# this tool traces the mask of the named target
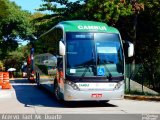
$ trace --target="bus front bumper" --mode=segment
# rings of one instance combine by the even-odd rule
[[[111,91],[82,91],[74,90],[66,89],[64,93],[64,100],[67,101],[105,101],[110,100],[123,99],[124,97],[124,89],[115,90]]]

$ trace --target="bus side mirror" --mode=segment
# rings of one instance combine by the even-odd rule
[[[133,57],[134,53],[134,44],[130,42],[129,41],[128,53],[128,57]]]
[[[59,54],[62,56],[66,55],[65,54],[65,46],[63,42],[61,41],[59,41]]]
[[[134,44],[128,41],[123,41],[123,43],[124,53],[126,57],[133,57],[134,53]]]

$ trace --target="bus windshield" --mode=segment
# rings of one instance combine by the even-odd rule
[[[81,33],[73,32],[69,32],[67,33],[66,34],[66,74],[70,76],[79,76],[90,77],[99,76],[103,77],[111,75],[112,77],[121,76],[123,75],[124,71],[123,66],[124,68],[123,54],[120,39],[119,34],[103,33]]]

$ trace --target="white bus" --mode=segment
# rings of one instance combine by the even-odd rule
[[[123,99],[124,95],[124,90],[125,62],[122,42],[121,37],[119,32],[116,28],[108,26],[107,24],[99,22],[88,21],[78,20],[73,21],[65,21],[61,22],[41,36],[34,44],[35,48],[34,57],[34,62],[33,67],[35,75],[35,80],[38,86],[42,86],[53,92],[57,100],[72,101],[105,101],[117,99]],[[128,49],[128,56],[133,56],[133,44],[130,43]]]

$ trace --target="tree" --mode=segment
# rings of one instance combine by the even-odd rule
[[[135,49],[139,52],[137,52],[137,60],[144,64],[144,66],[146,73],[146,79],[150,81],[155,90],[158,84],[160,88],[160,80],[159,82],[160,74],[160,33],[159,35],[160,31],[160,1],[158,0],[151,1],[145,0],[144,0],[145,10],[141,13],[140,13],[138,18],[137,35],[137,41],[138,47]],[[140,58],[141,55],[141,60],[139,60]]]
[[[50,28],[51,28],[50,25],[51,20],[45,17],[48,15],[44,14],[40,13],[41,12],[37,12],[31,15],[31,22],[34,27],[34,29],[33,33],[34,37],[38,38],[39,36],[45,32]],[[35,40],[34,38],[33,41]]]
[[[35,34],[39,36],[39,31],[41,34],[42,30],[44,32],[48,30],[54,26],[56,24],[61,21],[66,20],[81,19],[79,18],[83,19],[85,17],[81,16],[84,15],[83,12],[79,12],[83,10],[83,4],[79,4],[81,3],[80,1],[82,0],[78,0],[74,2],[70,2],[69,0],[43,0],[44,2],[45,3],[40,6],[42,7],[36,10],[41,11],[50,11],[50,14],[47,14],[40,16],[33,20],[34,24],[36,21],[39,25],[38,28],[40,28]]]
[[[68,20],[77,20],[79,19],[97,21],[101,21],[111,25],[115,25],[115,24],[118,20],[120,16],[127,16],[131,14],[132,14],[132,7],[130,3],[129,2],[125,2],[125,0],[109,0],[111,1],[105,0],[78,0],[74,2],[72,2],[68,0],[43,0],[44,4],[42,4],[38,11],[50,11],[50,13],[35,19],[34,22],[36,22],[40,23],[38,28],[41,28],[34,34],[38,35],[40,33],[39,31],[49,30],[52,27],[56,24],[61,21]]]
[[[86,0],[85,8],[88,20],[89,19],[91,19],[97,21],[101,21],[109,24],[113,26],[114,26],[119,19],[120,16],[127,16],[132,14],[132,8],[131,4],[128,3],[122,0],[93,0],[95,1],[91,0]]]
[[[160,88],[160,84],[159,80],[160,76],[160,57],[159,59],[160,53],[160,34],[159,36],[160,30],[160,10],[159,12],[160,6],[160,1],[158,0],[153,1],[143,0],[136,1],[132,0],[134,1],[132,4],[133,15],[123,18],[125,17],[120,17],[116,25],[120,30],[123,39],[129,40],[134,43],[135,47],[135,57],[130,60],[131,59],[127,60],[130,62],[134,59],[136,64],[143,64],[143,78],[139,78],[142,80],[146,80],[148,83],[152,84],[153,88],[157,89],[158,84]]]
[[[21,69],[21,67],[23,63],[23,61],[27,61],[27,58],[29,54],[29,50],[28,46],[23,46],[16,49],[17,50],[8,53],[8,56],[5,57],[7,58],[3,60],[3,62],[7,71],[8,68],[16,68],[17,71],[20,71]]]
[[[1,2],[0,7],[0,16],[1,18],[7,16],[9,14],[8,11],[5,10],[9,8],[8,7],[5,2],[4,0],[0,0],[0,4]]]
[[[30,37],[32,34],[32,25],[30,23],[30,14],[26,11],[22,11],[20,7],[19,7],[13,2],[8,1],[10,0],[0,0],[1,3],[0,8],[3,11],[0,11],[0,17],[1,15],[0,24],[0,53],[1,59],[4,59],[8,52],[12,50],[14,50],[18,47],[17,38],[25,40],[28,39],[30,39]]]

